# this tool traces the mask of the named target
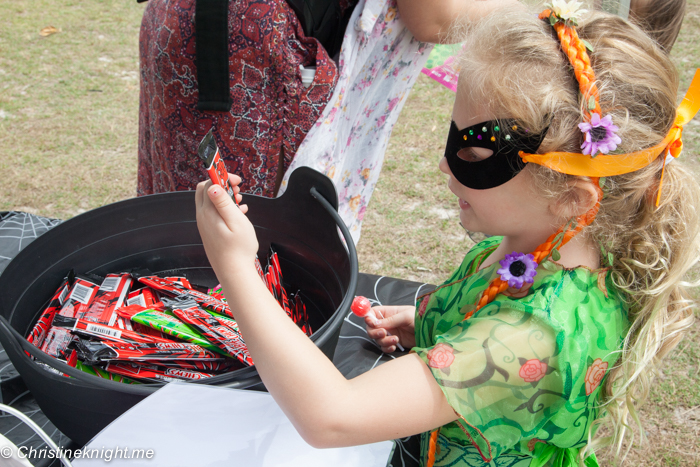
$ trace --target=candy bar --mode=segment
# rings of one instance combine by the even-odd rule
[[[173,314],[182,321],[192,326],[196,329],[209,341],[228,354],[235,357],[243,363],[247,365],[252,365],[253,363],[245,343],[239,332],[233,329],[224,323],[219,321],[215,316],[197,306],[196,302],[192,300],[169,300],[163,299],[165,305],[172,309]]]
[[[144,287],[138,290],[130,292],[127,297],[126,304],[127,306],[136,304],[146,308],[150,307],[156,303],[160,300],[155,291],[149,287]]]
[[[224,302],[204,293],[191,289],[184,288],[181,284],[154,276],[145,276],[137,279],[142,283],[151,287],[163,293],[172,297],[185,298],[192,298],[204,309],[216,312],[234,318],[228,305]]]
[[[213,374],[205,373],[190,369],[168,368],[163,368],[153,365],[147,365],[127,363],[108,363],[105,368],[107,371],[131,378],[150,381],[198,380],[213,377]]]
[[[220,352],[219,348],[208,341],[195,330],[175,317],[158,310],[150,309],[146,309],[137,305],[133,305],[126,307],[122,307],[116,311],[122,317],[132,321],[152,328],[179,339],[200,345],[208,349]]]
[[[35,325],[27,338],[28,342],[33,344],[40,348],[56,314],[60,309],[65,301],[71,288],[70,279],[66,278],[51,299],[48,306],[44,311]]]
[[[120,342],[130,341],[131,342],[174,342],[170,339],[161,338],[153,336],[144,335],[137,332],[103,324],[90,322],[83,319],[69,318],[57,315],[54,321],[54,326],[68,329],[73,333],[85,337],[95,337]]]
[[[68,347],[74,337],[70,330],[66,328],[51,326],[40,348],[44,352],[52,357],[64,360],[67,359],[69,354]]]
[[[75,317],[88,321],[113,326],[118,318],[115,309],[122,306],[127,295],[132,280],[130,274],[108,274],[103,281],[96,293],[95,297],[87,310],[80,315]]]
[[[83,339],[79,339],[73,343],[78,353],[78,358],[85,363],[92,365],[113,360],[137,360],[141,361],[152,360],[219,360],[220,356],[198,345],[189,343],[125,343],[106,341],[90,341]]]
[[[223,358],[217,361],[209,360],[205,361],[193,360],[173,360],[169,361],[155,360],[149,360],[148,362],[155,365],[166,368],[171,367],[189,369],[214,373],[220,373],[246,367],[236,359],[230,358]]]
[[[67,300],[65,300],[58,314],[71,318],[78,317],[87,311],[94,298],[99,287],[95,284],[83,278],[78,277],[74,282]]]

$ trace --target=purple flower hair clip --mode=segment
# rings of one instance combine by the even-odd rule
[[[612,123],[612,119],[609,114],[602,118],[598,113],[592,111],[590,122],[583,122],[578,125],[580,130],[584,133],[585,139],[581,147],[583,155],[591,155],[593,158],[599,150],[604,155],[616,149],[617,145],[621,143],[621,138],[615,133],[620,129]]]
[[[502,281],[507,282],[509,286],[519,289],[522,288],[524,283],[534,283],[534,277],[537,273],[536,269],[538,265],[534,260],[533,254],[528,254],[513,252],[512,254],[506,255],[504,260],[499,261],[501,268],[497,271]]]

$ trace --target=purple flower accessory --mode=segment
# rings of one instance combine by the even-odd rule
[[[590,122],[583,122],[578,125],[580,129],[585,135],[585,139],[581,147],[583,154],[594,157],[599,150],[603,155],[616,149],[617,145],[621,143],[621,138],[615,133],[620,129],[612,123],[612,119],[609,114],[602,118],[598,113],[592,112]]]
[[[510,287],[519,288],[523,287],[523,283],[534,283],[534,277],[537,273],[536,269],[538,265],[534,260],[533,254],[528,254],[513,252],[512,254],[506,255],[504,260],[499,261],[501,268],[497,271],[502,281],[507,282]]]

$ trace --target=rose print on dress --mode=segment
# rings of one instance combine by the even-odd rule
[[[427,353],[428,363],[431,368],[442,369],[450,366],[454,360],[454,349],[449,345],[442,343],[438,343]]]
[[[585,380],[585,391],[587,396],[593,393],[600,384],[608,368],[608,363],[603,361],[598,357],[591,365],[588,369],[586,373]]]
[[[524,363],[521,367],[519,372],[519,376],[527,382],[534,382],[538,381],[543,378],[546,374],[548,366],[546,363],[537,359],[530,359]]]
[[[549,366],[549,356],[541,360],[536,358],[532,359],[527,359],[520,357],[518,359],[521,365],[519,372],[519,376],[526,382],[531,383],[534,388],[540,380],[545,376],[550,374],[554,371],[553,367]]]

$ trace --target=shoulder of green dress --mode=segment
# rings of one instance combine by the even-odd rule
[[[586,321],[590,322],[615,324],[622,331],[628,329],[627,305],[622,295],[615,287],[610,277],[610,270],[606,268],[593,270],[583,267],[569,269],[556,265],[556,267],[549,267],[538,273],[532,288],[533,297],[531,301],[548,317],[555,320],[570,320],[574,311],[577,318]]]
[[[622,328],[627,328],[627,307],[623,296],[614,286],[610,278],[610,270],[605,268],[594,270],[582,267],[570,269],[565,268],[555,263],[549,264],[543,263],[538,269],[533,284],[526,284],[520,289],[508,289],[499,294],[496,299],[476,313],[491,315],[496,309],[512,309],[538,316],[546,321],[551,320],[557,321],[568,320],[575,309],[578,316],[588,321],[598,319],[603,316],[614,317]]]
[[[499,246],[502,240],[503,236],[492,236],[478,243],[471,248],[465,257],[460,268],[464,268],[464,267],[476,269],[483,261],[487,257]]]

